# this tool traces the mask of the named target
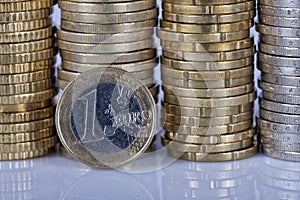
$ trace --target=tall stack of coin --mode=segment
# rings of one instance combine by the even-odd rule
[[[272,157],[288,160],[296,161],[300,161],[300,146],[298,134],[300,133],[299,125],[300,115],[299,104],[300,106],[300,70],[299,72],[300,61],[300,2],[291,0],[280,0],[276,1],[266,0],[259,0],[259,23],[257,29],[260,34],[260,42],[259,47],[260,51],[258,59],[258,66],[261,71],[261,78],[259,82],[259,86],[262,90],[262,98],[260,102],[260,119],[258,119],[259,129],[264,153]]]
[[[158,61],[153,37],[154,33],[154,28],[157,24],[158,11],[155,0],[147,0],[131,1],[117,0],[104,2],[100,0],[86,0],[82,1],[76,0],[59,0],[59,6],[62,11],[62,17],[61,30],[58,31],[58,45],[61,51],[62,61],[62,66],[58,73],[59,75],[58,86],[63,89],[68,83],[80,75],[80,73],[99,67],[113,67],[122,69],[135,74],[137,79],[148,85],[155,96],[157,92],[157,85],[154,86],[154,69],[157,65]]]
[[[116,0],[103,2],[102,0],[59,0],[59,5],[62,17],[61,28],[58,32],[58,46],[60,49],[62,60],[62,65],[58,72],[58,87],[64,89],[68,83],[77,77],[82,73],[95,68],[103,68],[110,67],[122,69],[134,74],[141,81],[148,86],[155,100],[156,100],[159,92],[159,86],[155,83],[154,74],[154,70],[158,63],[157,51],[155,47],[154,34],[154,28],[157,24],[158,10],[155,0],[142,0],[134,1]]]
[[[254,69],[253,65],[255,50],[253,39],[250,35],[250,29],[253,25],[253,19],[255,15],[255,0],[201,0],[197,1],[189,0],[164,0],[162,4],[163,12],[163,19],[161,23],[161,28],[158,32],[163,51],[162,62],[162,78],[165,95],[164,99],[166,114],[166,121],[164,125],[166,133],[162,139],[163,144],[168,146],[169,153],[182,159],[198,161],[225,161],[246,158],[256,153],[257,149],[254,140],[255,130],[253,126],[253,103],[256,98],[253,82],[253,75]]]
[[[54,57],[56,53],[54,37],[54,28],[51,24],[52,5],[56,2],[53,0],[33,0],[29,1],[9,0],[2,0],[0,4],[0,144],[0,160],[10,160],[31,158],[44,155],[51,152],[56,142],[56,137],[54,134],[54,111],[52,99],[55,95],[56,91],[53,86],[54,67],[55,61]]]

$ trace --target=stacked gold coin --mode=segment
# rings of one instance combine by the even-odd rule
[[[255,129],[253,127],[253,103],[256,98],[253,82],[253,76],[254,68],[253,64],[255,51],[253,37],[250,37],[250,29],[253,25],[253,19],[255,15],[255,1],[251,0],[201,0],[197,1],[189,0],[165,0],[162,2],[163,18],[158,35],[161,40],[163,55],[161,60],[162,64],[162,78],[165,95],[164,101],[166,113],[166,121],[164,125],[166,132],[162,139],[163,144],[168,146],[169,153],[182,159],[198,161],[225,161],[246,158],[256,153],[257,148],[254,142]]]
[[[147,0],[131,1],[117,0],[105,2],[98,0],[86,0],[82,1],[76,0],[60,0],[59,5],[62,17],[61,30],[58,31],[58,45],[61,51],[62,65],[58,72],[59,79],[58,84],[59,88],[64,88],[67,84],[78,76],[83,72],[100,67],[111,67],[123,69],[136,75],[136,77],[149,86],[156,96],[158,88],[154,84],[154,68],[157,66],[158,60],[153,38],[154,28],[157,24],[158,11],[155,0]]]
[[[260,39],[258,65],[261,72],[261,78],[259,82],[259,86],[262,90],[262,98],[260,104],[260,118],[258,121],[264,153],[272,157],[294,161],[300,161],[299,125],[300,115],[299,107],[300,103],[300,74],[299,70],[300,62],[300,1],[284,0],[273,1],[269,0],[259,0],[259,23],[256,28],[260,34]]]
[[[52,12],[51,8],[55,2],[54,0],[34,0],[30,1],[8,0],[1,0],[0,5],[0,107],[0,160],[6,160],[25,159],[44,155],[51,152],[56,143],[56,137],[54,133],[54,111],[52,99],[55,95],[56,91],[53,87],[54,66],[56,50],[54,46],[55,42],[53,37],[54,33],[54,28],[51,24],[51,20],[50,16]]]

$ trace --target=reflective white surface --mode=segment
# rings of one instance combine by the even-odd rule
[[[64,158],[59,155],[51,155],[47,157],[23,161],[4,162],[0,162],[0,199],[36,199],[51,200],[64,199],[71,200],[114,199],[118,200],[147,199],[168,199],[172,200],[177,199],[245,199],[249,200],[258,199],[300,199],[300,163],[288,162],[274,159],[261,155],[239,161],[219,163],[198,163],[179,160],[167,167],[150,173],[135,174],[122,172],[117,170],[96,170],[85,166],[79,162]]]

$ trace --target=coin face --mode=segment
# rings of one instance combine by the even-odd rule
[[[156,107],[150,92],[147,88],[125,71],[110,68],[102,69],[101,68],[86,72],[70,83],[65,89],[60,99],[57,107],[56,122],[59,136],[64,146],[74,157],[91,166],[96,167],[116,167],[124,164],[136,158],[145,151],[151,142],[156,130]]]

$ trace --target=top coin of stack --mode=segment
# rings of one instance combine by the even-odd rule
[[[284,0],[273,1],[269,0],[259,0],[259,23],[256,28],[260,34],[260,42],[259,47],[260,51],[258,61],[258,66],[262,73],[259,83],[260,88],[263,90],[262,97],[260,104],[260,119],[258,119],[259,129],[264,153],[272,157],[294,161],[300,161],[299,126],[300,113],[299,109],[300,101],[300,74],[299,70],[300,62],[300,1]]]
[[[52,0],[33,0],[29,1],[9,0],[2,0],[0,4],[0,112],[0,160],[26,159],[43,155],[51,151],[55,145],[56,141],[56,137],[54,134],[54,109],[52,103],[52,99],[55,95],[56,91],[53,87],[54,65],[55,61],[54,57],[56,53],[55,44],[53,36],[55,28],[51,26],[51,21],[52,7],[56,1]]]
[[[162,4],[163,12],[163,19],[161,23],[161,28],[158,32],[163,51],[162,62],[162,77],[165,99],[166,121],[164,125],[166,133],[162,139],[163,144],[168,146],[169,154],[184,159],[198,161],[223,161],[240,159],[248,157],[256,153],[257,148],[254,142],[255,129],[253,127],[253,103],[256,98],[256,94],[253,84],[253,75],[254,69],[253,64],[255,51],[253,38],[249,36],[255,14],[255,0],[201,0],[197,1],[189,0],[164,0]]]

